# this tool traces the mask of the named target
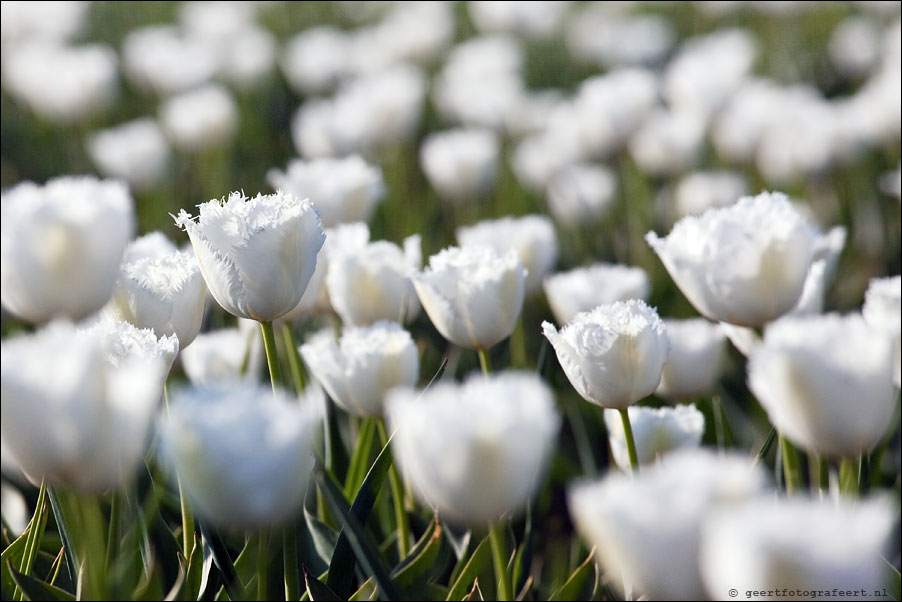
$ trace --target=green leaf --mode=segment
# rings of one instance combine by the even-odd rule
[[[218,532],[214,529],[200,522],[200,527],[203,537],[205,546],[209,547],[212,557],[214,563],[221,574],[224,585],[229,596],[233,600],[240,600],[245,598],[245,589],[232,562],[227,549]]]
[[[443,529],[434,517],[423,535],[408,555],[398,565],[392,572],[391,576],[397,585],[402,588],[408,588],[419,577],[435,565],[441,550],[443,539]]]
[[[75,596],[68,592],[57,587],[23,574],[18,571],[6,560],[5,562],[13,580],[19,588],[27,600],[75,601]]]
[[[401,599],[400,593],[390,577],[382,562],[376,546],[362,526],[353,508],[349,508],[339,488],[325,471],[321,468],[317,471],[316,478],[330,511],[336,518],[340,519],[343,525],[334,556],[338,556],[340,546],[342,542],[342,536],[346,537],[355,556],[363,571],[374,578],[384,598],[395,600]],[[382,483],[390,461],[390,454],[386,445],[367,477],[355,502],[355,507],[361,498],[373,498],[362,500],[368,515],[378,490],[367,486],[373,473],[381,473],[381,478],[375,479]],[[333,573],[334,568],[330,566],[327,584],[331,587],[337,572]],[[344,584],[351,583],[350,574],[343,579],[335,582]],[[342,592],[336,592],[341,596]]]
[[[884,562],[884,567],[886,576],[884,581],[888,584],[887,589],[890,596],[896,600],[902,600],[902,576],[892,563],[889,562],[886,558],[882,558]]]
[[[19,566],[24,556],[30,526],[23,533],[4,550],[0,556],[0,572],[0,586],[2,589],[3,599],[8,600],[13,600],[16,585],[10,570],[11,566]]]
[[[368,472],[350,509],[350,513],[358,525],[365,525],[391,465],[392,457],[387,443]],[[348,525],[345,521],[338,538],[330,563],[327,584],[343,598],[349,597],[353,591],[352,584],[355,565],[355,554],[348,529]],[[341,492],[336,490],[337,498],[335,502],[347,509],[347,503]],[[323,472],[322,477],[323,483],[334,484]],[[319,488],[325,493],[324,487]]]
[[[478,576],[485,571],[490,568],[492,559],[490,542],[488,536],[480,542],[480,543],[474,551],[448,593],[446,600],[462,600],[468,595],[467,592],[471,595],[476,591],[470,587],[476,582]]]
[[[363,422],[358,438],[357,444],[349,465],[344,487],[344,496],[348,499],[352,498],[360,488],[367,474],[373,441],[375,436],[375,420],[368,419]]]
[[[594,573],[595,564],[593,559],[595,551],[593,548],[584,562],[578,567],[574,571],[563,585],[554,593],[550,596],[549,601],[582,599],[582,594],[587,581]]]
[[[336,531],[304,508],[304,514],[309,534],[310,534],[316,553],[326,566],[328,565],[333,556],[339,535]]]
[[[378,596],[378,589],[373,578],[371,577],[364,582],[353,595],[349,598],[349,602],[368,601],[376,600]]]
[[[304,570],[304,576],[306,585],[306,589],[309,599],[314,602],[318,601],[337,602],[342,600],[332,589],[315,577],[311,575],[305,565]]]

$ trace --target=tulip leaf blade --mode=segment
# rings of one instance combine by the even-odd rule
[[[472,592],[472,587],[480,574],[490,567],[491,563],[491,548],[489,538],[487,537],[480,542],[467,562],[452,586],[446,598],[447,601],[456,600],[460,600]]]
[[[353,595],[349,597],[349,602],[359,602],[376,600],[378,597],[378,589],[372,577],[364,582]]]
[[[19,588],[26,600],[74,601],[76,596],[56,586],[54,586],[19,572],[7,560],[8,568],[12,579]]]
[[[317,557],[322,561],[324,567],[328,565],[333,556],[338,538],[338,533],[327,524],[319,519],[305,508],[304,513],[305,522]]]
[[[882,557],[886,576],[885,580],[888,585],[888,592],[891,597],[896,600],[902,600],[902,575],[898,569],[889,561],[884,557]]]
[[[352,498],[359,490],[367,474],[371,452],[373,440],[375,436],[375,421],[371,419],[367,419],[363,424],[360,430],[356,447],[350,461],[344,486],[344,494],[346,499]]]
[[[568,600],[572,600],[583,599],[582,594],[587,581],[595,569],[594,560],[595,549],[593,548],[585,560],[577,567],[560,588],[549,597],[549,601]]]
[[[406,588],[413,584],[417,579],[435,565],[442,549],[443,539],[443,528],[434,517],[421,538],[414,546],[410,553],[392,571],[391,576],[400,588]]]
[[[329,587],[310,573],[305,565],[304,572],[306,590],[309,600],[314,601],[338,602],[342,599]]]
[[[201,531],[205,546],[209,547],[213,562],[219,571],[226,591],[232,600],[240,600],[245,598],[245,588],[241,581],[223,540],[216,530],[200,522]]]
[[[14,598],[14,592],[16,585],[12,575],[11,570],[14,565],[19,565],[24,556],[28,538],[30,526],[0,554],[0,570],[2,570],[1,581],[3,598],[11,600]]]

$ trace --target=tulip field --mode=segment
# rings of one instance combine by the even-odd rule
[[[3,2],[0,30],[0,279],[2,503],[1,600],[900,600],[902,313],[902,5],[897,1],[809,2],[344,1]]]

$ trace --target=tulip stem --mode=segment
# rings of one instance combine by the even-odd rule
[[[268,552],[269,538],[266,530],[261,530],[258,537],[257,576],[258,580],[257,587],[257,600],[269,600],[268,593],[268,568],[269,556]]]
[[[869,489],[870,483],[870,459],[868,453],[864,451],[860,453],[858,471],[858,479],[857,483],[859,494],[864,494]]]
[[[110,508],[109,529],[107,543],[105,569],[109,573],[111,569],[111,565],[118,550],[120,535],[120,518],[121,502],[119,494],[115,489],[111,492]],[[186,554],[186,563],[187,561],[187,552]]]
[[[487,378],[491,371],[491,365],[487,350],[483,349],[478,349],[477,351],[479,358],[482,371]]]
[[[398,531],[398,549],[399,555],[402,560],[406,558],[410,551],[410,528],[409,523],[404,505],[404,488],[396,467],[393,461],[389,468],[389,478],[394,510]],[[389,441],[388,433],[384,420],[380,418],[376,420],[376,424],[380,437],[383,446],[388,445]]]
[[[28,532],[26,538],[24,551],[18,571],[25,575],[29,575],[36,559],[40,548],[40,543],[46,523],[46,509],[45,505],[47,488],[43,479],[41,483],[35,507],[35,511],[28,527]],[[16,600],[24,600],[24,594],[16,584],[13,598]]]
[[[194,524],[193,517],[187,503],[182,484],[180,475],[176,474],[176,482],[178,490],[182,523],[183,554],[187,563],[190,559],[193,548],[194,534]],[[164,406],[167,416],[169,412],[168,383],[164,382],[163,391]]]
[[[779,435],[783,462],[784,480],[787,493],[792,494],[800,492],[802,487],[801,469],[799,456],[797,451],[783,434]]]
[[[263,335],[265,351],[272,384],[273,393],[276,393],[282,381],[281,376],[281,372],[277,355],[274,331],[273,326],[271,321],[262,321],[260,322]]]
[[[497,600],[502,601],[508,601],[512,600],[511,585],[511,580],[507,570],[507,555],[505,539],[506,539],[505,526],[503,521],[499,521],[490,527],[490,541],[492,553],[494,569],[497,581]]]
[[[303,370],[296,340],[291,325],[285,322],[282,326],[282,332],[287,353],[289,365],[295,389],[298,395],[302,394],[305,386]]]
[[[632,429],[628,412],[628,409],[624,408],[622,409],[618,409],[621,417],[628,453],[630,465],[633,472],[638,472],[639,466],[638,456]]]
[[[300,600],[300,580],[298,566],[298,557],[297,524],[293,521],[283,529],[283,563],[285,590],[285,599],[289,601]]]
[[[829,494],[829,463],[826,457],[822,455],[817,456],[818,483],[820,495],[823,498]]]

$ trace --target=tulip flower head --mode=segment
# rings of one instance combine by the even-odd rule
[[[236,192],[221,200],[212,200],[199,206],[199,214],[195,219],[183,209],[175,219],[176,224],[187,231],[209,290],[218,303],[232,315],[259,321],[271,321],[284,315],[297,306],[315,270],[317,255],[325,239],[318,214],[310,202],[280,191],[271,195],[259,194],[251,200]]]
[[[647,233],[646,240],[659,256],[679,288],[700,313],[710,319],[748,327],[759,327],[779,317],[794,307],[800,297],[812,257],[815,236],[802,217],[790,204],[786,196],[780,193],[763,193],[755,197],[744,197],[732,206],[709,210],[700,216],[687,216],[679,220],[667,237],[661,239],[653,232]]]
[[[237,383],[243,381],[256,382],[263,362],[263,349],[259,329],[226,328],[199,334],[190,346],[180,352],[180,359],[185,373],[191,383],[197,386],[219,384],[231,382]]]
[[[526,270],[516,252],[512,250],[502,255],[486,245],[462,248],[450,247],[431,257],[428,267],[414,278],[414,286],[422,304],[434,325],[445,338],[459,346],[481,350],[488,349],[510,335],[513,331],[523,305]]]
[[[643,269],[631,266],[597,263],[588,267],[578,268],[548,276],[543,283],[544,292],[556,321],[560,324],[569,323],[578,313],[589,311],[599,306],[632,299],[646,299],[651,291],[648,277]]]
[[[80,320],[98,311],[110,298],[122,256],[134,228],[133,200],[122,182],[100,180],[90,177],[59,177],[41,186],[28,182],[22,183],[1,195],[0,256],[3,305],[8,311],[29,322],[40,323],[58,317]]]
[[[682,320],[664,320],[671,348],[667,361],[663,369],[660,383],[655,394],[669,400],[689,399],[709,393],[714,387],[721,373],[725,349],[726,336],[720,325],[712,323],[702,318]]]
[[[628,411],[638,456],[638,462],[643,465],[653,463],[665,454],[675,450],[690,447],[698,447],[704,432],[705,422],[704,415],[693,405],[679,405],[674,407],[653,408],[636,406],[629,407]],[[628,452],[622,420],[619,412],[607,408],[604,412],[605,425],[608,432],[612,454],[617,466],[624,470],[630,470]]]
[[[398,389],[389,394],[386,404],[388,421],[394,433],[392,444],[393,453],[418,497],[426,504],[436,509],[440,516],[456,523],[479,526],[497,523],[503,516],[519,512],[539,485],[548,463],[560,422],[550,389],[533,374],[509,372],[487,378],[474,374],[464,384],[438,383],[421,393]]]
[[[865,294],[865,300],[862,309],[862,313],[865,320],[870,326],[890,334],[894,340],[894,366],[893,379],[896,387],[902,386],[902,339],[902,277],[896,277],[872,279]]]
[[[494,184],[499,152],[499,144],[497,138],[490,130],[476,129],[460,129],[432,134],[424,142],[420,151],[420,162],[423,170],[433,187],[442,198],[452,202],[460,203],[473,200],[486,194]]]
[[[166,175],[171,152],[169,145],[160,127],[155,120],[148,116],[115,127],[94,133],[87,142],[88,153],[100,172],[108,177],[123,179],[135,188],[148,189],[159,183]]]
[[[654,392],[659,383],[663,367],[667,359],[670,347],[665,328],[655,309],[640,300],[631,300],[598,307],[592,311],[581,313],[559,331],[550,322],[542,322],[543,332],[554,348],[562,368],[577,392],[588,401],[606,408],[624,409]]]
[[[299,349],[310,371],[337,404],[353,415],[381,418],[384,396],[390,390],[397,387],[414,387],[419,375],[419,355],[415,344],[409,333],[396,323],[388,322],[377,322],[371,326],[358,328],[353,327],[344,329],[341,337],[337,342],[332,331],[325,331],[313,337]]]
[[[895,395],[892,379],[893,343],[890,336],[869,327],[860,315],[827,314],[820,316],[787,317],[767,326],[763,341],[749,358],[748,369],[749,387],[767,412],[772,424],[795,444],[816,453],[842,457],[853,457],[874,447],[892,423]]]

